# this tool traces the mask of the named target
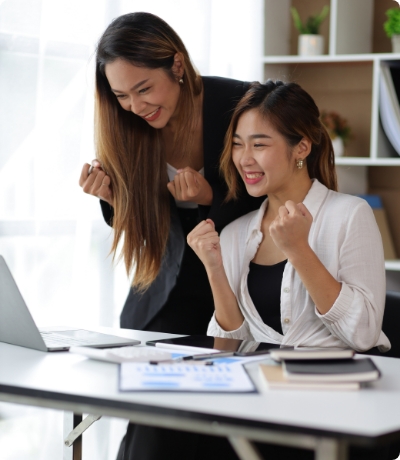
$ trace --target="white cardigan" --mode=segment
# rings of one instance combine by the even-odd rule
[[[331,308],[324,316],[320,314],[292,265],[288,261],[284,270],[281,288],[281,313],[282,335],[263,322],[250,297],[247,286],[249,263],[253,259],[262,240],[261,224],[269,199],[264,201],[260,209],[235,220],[222,231],[220,240],[224,265],[229,282],[245,319],[239,329],[232,331],[224,331],[213,316],[208,328],[207,335],[295,346],[328,347],[349,347],[361,352],[377,345],[382,352],[390,349],[390,342],[381,329],[384,310],[386,284],[382,240],[372,210],[366,201],[360,198],[331,191],[315,179],[304,201],[313,218],[309,236],[309,244],[331,275],[342,284],[340,294]]]

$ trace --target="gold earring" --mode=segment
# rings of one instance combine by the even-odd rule
[[[296,165],[299,170],[303,168],[304,161],[302,160],[304,159],[300,159],[296,160]]]

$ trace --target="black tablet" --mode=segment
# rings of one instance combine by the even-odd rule
[[[246,341],[237,339],[232,339],[208,336],[204,335],[192,335],[181,337],[148,341],[147,340],[146,345],[155,346],[156,344],[177,345],[184,347],[194,347],[214,349],[222,351],[234,351],[236,356],[247,356],[266,353],[269,350],[275,348],[280,348],[280,344],[274,344],[263,342]]]

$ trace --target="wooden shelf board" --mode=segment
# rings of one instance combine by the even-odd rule
[[[386,260],[385,263],[385,269],[389,271],[400,271],[400,260]]]
[[[320,63],[351,62],[352,63],[358,62],[373,61],[377,60],[381,61],[386,60],[400,60],[400,53],[369,53],[367,54],[344,54],[312,56],[286,55],[288,56],[266,56],[262,57],[262,62],[266,64],[297,64]]]
[[[335,164],[338,165],[361,166],[400,166],[400,155],[399,158],[380,158],[358,157],[335,157]]]

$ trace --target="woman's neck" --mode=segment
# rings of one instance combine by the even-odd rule
[[[177,146],[175,142],[176,138],[176,133],[179,131],[180,127],[177,122],[177,117],[173,117],[167,125],[162,130],[163,140],[165,148],[166,161],[177,169],[189,166],[196,170],[200,170],[204,166],[203,153],[203,121],[202,116],[203,112],[203,108],[202,104],[203,100],[202,92],[195,100],[195,113],[196,121],[193,125],[194,129],[190,134],[190,150],[186,149],[185,148],[182,154],[182,146]]]
[[[299,180],[285,188],[275,193],[268,193],[268,206],[265,214],[263,218],[269,221],[274,220],[278,213],[280,207],[285,205],[286,202],[290,200],[297,204],[303,202],[310,189],[312,185],[312,181],[307,174]]]
[[[162,128],[163,138],[167,137],[168,139],[173,138],[175,134],[179,131],[180,127],[179,122],[179,106],[175,111],[173,115],[168,122],[166,126]],[[195,103],[194,111],[194,115],[196,119],[201,120],[203,111],[203,90],[199,95],[195,97],[194,105]],[[197,121],[196,126],[199,125]]]

